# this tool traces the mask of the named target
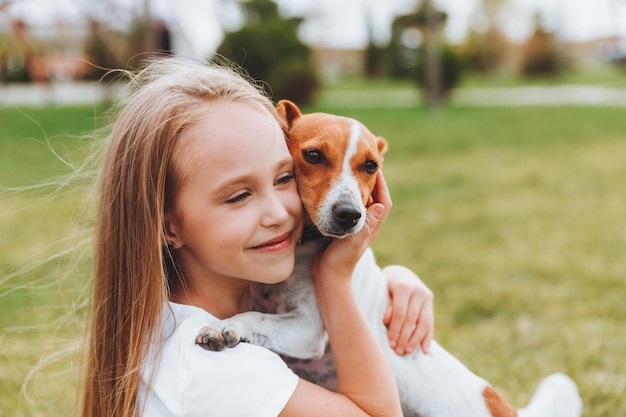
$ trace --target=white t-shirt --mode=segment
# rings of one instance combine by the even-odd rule
[[[193,306],[171,303],[165,308],[166,320],[166,336],[151,390],[146,397],[145,392],[154,363],[147,363],[143,370],[139,408],[145,405],[143,417],[187,416],[220,417],[276,417],[284,407],[296,388],[299,379],[285,364],[279,356],[265,348],[245,343],[220,352],[212,352],[195,345],[195,338],[199,329],[217,319],[204,310]]]

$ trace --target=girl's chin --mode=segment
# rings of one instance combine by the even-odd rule
[[[290,276],[293,271],[294,265],[292,261],[290,264],[285,264],[285,266],[281,266],[273,265],[271,269],[267,269],[266,271],[262,272],[262,276],[259,277],[259,283],[268,284],[276,284],[285,281]]]
[[[263,277],[260,283],[267,284],[277,284],[282,282],[289,278],[291,270],[289,273],[285,274],[277,274],[270,277],[270,276]]]

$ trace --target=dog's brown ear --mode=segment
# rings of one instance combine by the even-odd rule
[[[388,148],[388,144],[386,140],[382,137],[377,137],[377,141],[378,141],[377,145],[378,149],[380,155],[382,155],[386,152]]]
[[[280,100],[277,104],[277,110],[279,117],[283,120],[287,127],[287,129],[291,129],[293,124],[302,114],[300,110],[297,105],[292,102],[288,100]]]

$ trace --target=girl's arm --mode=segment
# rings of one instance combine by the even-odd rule
[[[359,259],[375,237],[391,207],[391,202],[387,188],[380,172],[373,195],[373,202],[368,208],[366,225],[361,232],[345,239],[333,241],[323,253],[316,258],[313,267],[317,299],[333,352],[336,367],[338,388],[336,393],[301,380],[294,393],[281,413],[281,417],[298,416],[372,416],[389,417],[402,415],[396,383],[390,367],[378,342],[359,306],[352,290],[352,273]]]

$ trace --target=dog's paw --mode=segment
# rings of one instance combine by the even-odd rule
[[[220,351],[226,348],[232,348],[239,344],[242,340],[234,329],[228,327],[218,328],[220,327],[204,326],[199,332],[195,339],[195,343],[203,348],[213,351]]]

